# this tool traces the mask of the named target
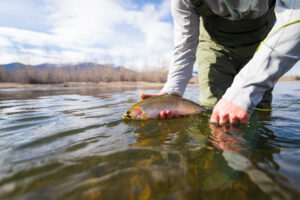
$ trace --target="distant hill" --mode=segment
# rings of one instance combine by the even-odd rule
[[[105,66],[103,65],[94,63],[90,63],[86,62],[88,63],[82,63],[74,65],[64,64],[50,64],[46,63],[37,65],[27,65],[20,63],[13,63],[2,65],[1,66],[10,71],[21,70],[25,68],[37,69],[46,70],[52,69],[53,70],[57,68],[71,68],[76,70],[85,69],[91,69],[95,67],[99,68],[103,68]]]
[[[30,69],[49,70],[63,69],[76,70],[91,70],[95,69],[102,70],[107,69],[109,68],[118,72],[122,71],[126,71],[135,72],[134,70],[131,70],[121,66],[113,65],[106,65],[89,62],[85,62],[87,63],[81,63],[73,65],[67,64],[50,64],[46,63],[37,65],[27,65],[20,63],[9,63],[11,64],[0,65],[0,68],[13,72],[19,70]]]
[[[0,66],[7,70],[11,71],[20,70],[24,68],[24,67],[28,67],[30,65],[26,65],[19,63],[10,63],[12,64],[8,64],[2,65]]]

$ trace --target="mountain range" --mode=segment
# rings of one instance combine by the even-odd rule
[[[117,71],[119,71],[124,68],[125,69],[129,70],[129,69],[126,68],[121,66],[111,65],[106,65],[95,63],[89,62],[85,62],[87,63],[81,63],[73,65],[67,64],[50,64],[46,63],[37,65],[28,65],[20,63],[12,63],[8,64],[0,65],[0,68],[3,68],[11,72],[18,70],[21,70],[27,68],[45,70],[50,70],[60,68],[71,68],[74,70],[79,70],[96,69],[94,68],[103,69],[109,67]],[[130,70],[130,71],[134,71],[132,70]]]

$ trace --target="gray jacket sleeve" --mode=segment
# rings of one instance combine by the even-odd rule
[[[258,51],[245,67],[237,74],[230,88],[229,87],[223,97],[228,100],[251,113],[256,105],[260,102],[265,91],[268,89],[272,88],[279,78],[296,64],[300,57],[300,23],[292,24],[281,29],[274,34],[272,34],[276,29],[290,22],[300,19],[300,0],[278,0],[276,3],[275,13],[276,13],[277,22],[273,29],[270,31],[270,35],[263,43]]]
[[[168,79],[163,88],[161,92],[162,93],[177,94],[182,96],[184,92],[190,78],[192,77],[193,67],[196,57],[196,50],[198,45],[199,29],[199,15],[195,13],[192,7],[190,0],[171,0],[171,8],[172,14],[174,21],[174,45],[171,63],[169,69]]]

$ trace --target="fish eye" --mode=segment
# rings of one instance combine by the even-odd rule
[[[129,115],[130,115],[130,111],[128,110],[126,114]]]

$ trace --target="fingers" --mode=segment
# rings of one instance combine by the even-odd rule
[[[148,94],[141,93],[140,96],[141,99],[145,99],[151,96],[152,95]]]
[[[217,124],[218,124],[222,126],[226,124],[234,124],[243,123],[247,123],[249,119],[247,116],[248,115],[238,116],[234,114],[224,113],[213,113],[212,117],[211,118],[210,123]]]
[[[245,124],[249,121],[250,117],[250,114],[246,113],[244,113],[240,115],[239,120],[241,123]]]
[[[227,114],[222,114],[224,115],[220,115],[219,118],[219,123],[221,126],[224,125],[229,122],[229,115]]]
[[[165,120],[164,119],[179,118],[180,116],[180,115],[176,113],[172,113],[172,111],[168,110],[166,111],[160,111],[158,118],[159,119]]]
[[[167,93],[153,94],[149,94],[141,93],[140,96],[141,99],[145,99],[153,96],[159,96],[167,94]]]
[[[249,120],[249,116],[248,118],[246,114],[244,117],[239,117],[235,115],[231,115],[225,114],[227,115],[220,115],[220,116],[218,115],[214,117],[210,120],[210,123],[217,124],[221,125],[222,126],[226,124],[246,124]]]
[[[230,115],[229,118],[229,123],[231,124],[235,124],[239,123],[239,118],[235,115]]]
[[[170,119],[172,118],[172,114],[170,110],[166,111],[166,116],[169,120]]]
[[[218,124],[222,126],[228,123],[231,124],[236,124],[238,123],[245,124],[249,121],[250,115],[247,111],[239,107],[227,100],[223,98],[216,104],[216,105],[213,110],[213,111],[210,122],[216,124]]]
[[[159,119],[163,119],[161,120],[166,119],[167,114],[166,111],[160,111],[159,115]]]
[[[217,124],[218,124],[220,119],[219,114],[218,112],[213,112],[210,120],[210,123]]]

